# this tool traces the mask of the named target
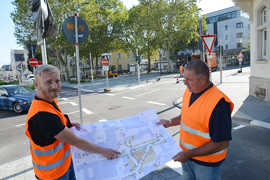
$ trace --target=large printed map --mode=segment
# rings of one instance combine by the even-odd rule
[[[83,151],[75,147],[71,147],[76,178],[80,180],[137,180],[151,172],[172,159],[172,157],[180,151],[180,148],[164,127],[156,124],[160,120],[154,110],[149,110],[127,118],[91,124],[83,125],[80,131],[73,129],[76,135],[98,145],[105,147],[114,149],[122,153],[119,158],[112,160],[107,160],[101,155]]]

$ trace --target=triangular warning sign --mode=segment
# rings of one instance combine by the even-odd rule
[[[210,55],[215,41],[216,39],[216,35],[201,35],[202,40],[208,51]]]

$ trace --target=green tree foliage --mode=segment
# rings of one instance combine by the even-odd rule
[[[28,0],[16,0],[12,2],[13,7],[14,5],[14,10],[10,15],[12,19],[15,26],[15,30],[14,34],[16,38],[18,44],[22,46],[26,45],[28,43],[32,43],[35,38],[34,37],[34,25],[29,6],[29,3],[26,1]]]
[[[174,56],[170,56],[170,54],[175,54],[176,51],[198,41],[199,35],[198,31],[199,29],[199,13],[198,8],[196,4],[196,0],[189,0],[185,1],[175,0],[140,0],[140,4],[136,6],[129,10],[129,15],[126,24],[124,32],[124,38],[126,43],[126,47],[134,54],[136,49],[139,49],[139,55],[145,55],[148,59],[148,72],[150,72],[151,57],[156,50],[160,48],[166,51],[169,58]]]
[[[46,39],[48,56],[48,61],[57,65],[60,67],[67,68],[68,57],[73,56],[75,51],[74,45],[66,41],[61,32],[63,21],[68,17],[73,15],[76,11],[81,18],[85,20],[89,26],[90,34],[87,42],[80,44],[80,58],[87,60],[91,51],[92,58],[96,59],[95,65],[98,66],[98,59],[102,53],[109,52],[120,49],[124,49],[128,52],[132,52],[135,56],[137,48],[139,54],[148,58],[148,72],[150,72],[150,66],[152,57],[156,57],[157,49],[162,49],[172,54],[181,48],[186,47],[191,44],[195,44],[199,37],[198,31],[199,25],[199,12],[196,4],[196,0],[139,0],[139,4],[129,10],[125,8],[120,0],[49,0],[49,4],[51,8],[59,31],[57,35]],[[11,15],[15,26],[15,36],[18,43],[24,46],[28,43],[32,43],[35,38],[35,31],[29,5],[28,0],[13,0],[14,10]],[[70,75],[66,74],[67,78]],[[64,71],[68,73],[67,69]]]
[[[99,0],[95,1],[88,1],[81,4],[80,12],[80,16],[84,18],[89,25],[90,31],[88,42],[83,44],[82,46],[85,57],[89,56],[89,50],[92,56],[96,59],[96,66],[98,63],[98,57],[100,57],[102,53],[105,53],[122,48],[123,47],[123,43],[121,38],[122,36],[124,23],[127,17],[127,11],[120,0]]]

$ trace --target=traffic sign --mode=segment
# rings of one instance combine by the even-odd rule
[[[75,33],[75,16],[72,16],[68,18],[63,22],[62,28],[62,32],[64,36],[67,40],[69,42],[73,44],[74,44],[76,40]],[[78,30],[78,39],[79,43],[82,43],[88,39],[89,31],[88,25],[87,24],[82,18],[78,17],[77,18],[78,22],[77,20],[78,26],[77,24]]]
[[[103,60],[102,58],[102,63],[104,66],[108,66],[108,60],[104,58]]]
[[[209,54],[211,54],[214,43],[216,39],[216,35],[201,35],[202,40],[207,49]]]
[[[107,66],[103,66],[103,70],[106,71],[110,70],[109,69],[109,67]]]
[[[33,67],[38,65],[38,60],[36,58],[32,58],[30,59],[29,60],[29,64]]]

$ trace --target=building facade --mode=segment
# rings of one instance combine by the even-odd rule
[[[223,46],[224,52],[224,60],[225,64],[229,64],[233,65],[238,63],[237,59],[237,55],[242,51],[249,48],[250,34],[250,24],[248,19],[248,15],[242,12],[239,7],[232,6],[228,8],[213,12],[206,14],[207,28],[207,34],[215,34],[217,38],[216,39],[213,51],[218,46]],[[246,57],[246,63],[248,63],[248,57]]]
[[[265,101],[270,101],[270,75],[269,71],[270,67],[270,44],[269,40],[270,34],[269,35],[270,29],[270,0],[234,0],[235,4],[241,8],[244,11],[248,13],[250,17],[251,31],[251,67],[250,86],[249,93],[254,96]]]
[[[12,49],[11,52],[10,57],[11,59],[10,64],[12,75],[11,79],[15,80],[19,80],[21,81],[27,77],[27,75],[31,72],[28,70],[27,59],[27,52],[26,50],[22,50]]]

